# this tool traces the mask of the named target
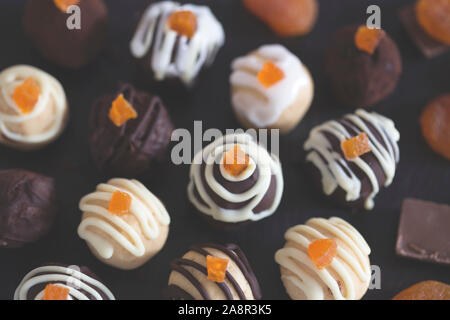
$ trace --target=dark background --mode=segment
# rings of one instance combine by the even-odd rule
[[[361,232],[371,247],[370,263],[381,266],[381,290],[369,290],[364,299],[390,299],[401,290],[421,280],[437,280],[450,283],[450,267],[409,260],[395,256],[395,245],[401,202],[407,196],[449,204],[450,172],[449,162],[433,153],[425,143],[420,133],[419,116],[425,104],[439,94],[450,91],[450,52],[427,61],[414,46],[398,20],[397,11],[401,6],[414,2],[401,0],[371,1],[353,0],[321,1],[319,18],[313,31],[305,37],[279,38],[244,8],[239,0],[189,1],[209,5],[224,27],[227,39],[211,69],[202,74],[194,90],[186,94],[169,87],[150,88],[136,81],[135,66],[129,52],[129,43],[140,14],[148,4],[148,0],[106,1],[110,11],[109,41],[106,50],[94,63],[80,70],[69,71],[56,67],[42,59],[24,36],[21,21],[25,0],[2,0],[0,7],[1,28],[0,69],[23,63],[42,68],[61,81],[66,91],[71,109],[70,123],[62,137],[49,147],[33,153],[23,153],[0,146],[0,168],[25,168],[56,178],[61,211],[52,232],[43,240],[24,249],[14,250],[0,250],[0,299],[11,299],[17,285],[26,273],[41,263],[51,261],[89,266],[101,277],[118,299],[159,299],[168,279],[170,261],[184,254],[190,244],[205,242],[235,242],[245,251],[260,282],[265,299],[288,299],[280,279],[279,269],[273,258],[274,254],[284,243],[283,234],[288,227],[305,222],[308,218],[338,216],[347,220]],[[120,271],[104,265],[95,259],[76,232],[81,216],[78,206],[79,198],[94,190],[96,184],[108,180],[96,171],[90,157],[87,141],[87,120],[92,101],[101,94],[115,91],[118,80],[131,81],[139,87],[161,95],[177,127],[192,130],[194,120],[202,120],[204,129],[213,128],[225,129],[239,127],[231,111],[228,80],[231,60],[267,43],[281,43],[301,58],[311,71],[316,85],[315,99],[309,112],[296,130],[281,139],[280,155],[284,170],[285,190],[281,205],[275,214],[265,220],[251,224],[236,232],[222,232],[212,229],[189,210],[186,194],[189,167],[170,165],[157,176],[143,180],[150,190],[163,200],[172,218],[168,241],[161,252],[141,268],[133,271]],[[321,199],[319,190],[312,190],[300,156],[301,147],[310,129],[315,125],[354,110],[340,105],[330,93],[323,71],[323,60],[331,34],[339,27],[354,23],[365,23],[366,9],[369,4],[378,4],[382,11],[382,26],[398,44],[403,58],[404,71],[395,92],[373,109],[394,120],[401,135],[400,145],[401,159],[393,184],[387,189],[383,188],[375,199],[376,205],[371,212],[352,213]]]

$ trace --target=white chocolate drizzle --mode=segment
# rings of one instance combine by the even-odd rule
[[[298,225],[288,229],[285,235],[285,240],[294,242],[297,247],[285,247],[276,252],[275,259],[278,264],[293,273],[295,275],[282,275],[283,281],[289,281],[296,287],[302,291],[308,300],[323,300],[325,296],[325,290],[329,289],[334,299],[339,300],[347,299],[351,300],[356,299],[356,291],[357,285],[353,281],[349,271],[352,270],[360,281],[368,286],[371,278],[371,269],[368,258],[371,250],[359,232],[347,222],[337,217],[333,217],[329,219],[317,218],[310,219],[305,225]],[[316,240],[327,238],[319,229],[331,234],[334,239],[338,239],[341,243],[345,244],[346,248],[338,245],[337,253],[331,264],[325,268],[319,270],[310,258],[307,251],[309,244]],[[341,280],[341,289],[335,276]]]
[[[373,200],[379,190],[378,182],[372,167],[360,157],[352,159],[344,159],[341,154],[334,149],[330,142],[324,134],[324,132],[333,136],[341,142],[353,137],[341,123],[337,121],[329,121],[312,129],[308,139],[304,145],[304,149],[309,152],[305,160],[312,162],[317,167],[321,174],[322,178],[323,191],[327,195],[332,194],[339,185],[346,193],[346,201],[353,201],[360,198],[361,186],[361,182],[352,170],[349,164],[351,162],[358,166],[368,177],[372,186],[372,191],[365,201],[365,208],[369,210],[373,208],[374,204]],[[358,133],[365,132],[369,139],[370,152],[374,155],[384,172],[386,179],[384,186],[389,186],[394,178],[397,164],[399,160],[399,149],[397,143],[399,141],[400,135],[391,120],[374,112],[370,113],[362,109],[358,109],[354,114],[348,114],[343,118],[352,129]],[[382,142],[378,140],[373,131],[365,124],[369,123],[381,138]]]
[[[190,84],[200,71],[204,65],[209,65],[213,62],[218,51],[225,41],[225,35],[222,26],[214,16],[208,7],[188,4],[181,5],[178,3],[170,1],[155,2],[147,8],[142,17],[130,45],[132,55],[136,58],[144,58],[152,49],[151,56],[151,70],[153,70],[156,80],[163,80],[166,76],[175,77],[179,77],[185,84]],[[168,23],[168,19],[173,12],[182,10],[190,11],[195,14],[197,18],[197,28],[194,35],[190,39],[186,36],[181,36],[175,31],[169,28]]]
[[[248,220],[257,221],[270,216],[276,209],[280,202],[283,190],[283,179],[281,166],[278,158],[274,155],[270,155],[267,150],[255,142],[250,134],[243,133],[241,134],[230,134],[217,139],[212,143],[195,155],[190,171],[190,182],[188,186],[188,197],[192,204],[201,212],[217,220],[230,223],[234,223]],[[234,177],[227,173],[223,168],[222,160],[225,153],[237,144],[249,157],[249,166],[240,176]],[[244,192],[239,194],[230,192],[215,179],[213,172],[214,165],[220,163],[220,173],[224,179],[233,182],[243,181],[252,175],[255,170],[259,170],[259,176],[256,182],[251,188]],[[205,163],[204,172],[206,183],[213,192],[226,201],[233,203],[250,202],[243,207],[235,210],[222,208],[215,203],[206,190],[202,180],[202,160]],[[270,185],[273,174],[275,176],[276,182],[276,187],[275,196],[272,205],[267,209],[256,214],[254,212],[255,207],[259,204],[264,197]],[[203,203],[199,201],[193,190],[197,191]]]
[[[69,293],[68,300],[90,300],[86,293],[90,295],[96,300],[103,300],[102,293],[110,300],[115,300],[114,296],[106,286],[97,280],[73,268],[60,266],[45,266],[34,269],[26,275],[17,288],[14,295],[14,300],[27,300],[29,290],[36,286],[40,285],[45,286],[50,283],[69,289]],[[41,290],[34,298],[34,300],[43,300],[44,296],[44,290]]]
[[[64,126],[67,108],[67,102],[65,93],[63,87],[54,77],[43,71],[33,67],[25,65],[17,65],[6,69],[0,73],[0,103],[5,104],[0,107],[0,134],[13,143],[36,144],[40,144],[48,142],[54,139],[62,130]],[[32,111],[27,114],[23,114],[17,106],[12,98],[13,93],[17,86],[21,85],[25,79],[31,77],[38,85],[40,89],[40,95],[38,100]],[[15,130],[10,128],[11,126],[33,120],[43,122],[39,123],[40,132],[33,134],[24,134]],[[52,106],[54,109],[51,115],[45,119],[36,120]]]
[[[137,230],[126,222],[121,216],[110,213],[107,208],[113,194],[117,190],[129,194],[132,198],[130,210],[129,214],[133,215],[139,223],[142,234],[148,239],[154,239],[158,237],[160,233],[160,225],[169,225],[170,221],[170,217],[161,201],[148,190],[143,184],[136,180],[121,179],[118,178],[109,180],[107,184],[99,184],[94,192],[82,198],[79,205],[81,211],[91,214],[83,219],[78,228],[78,235],[94,247],[101,257],[105,259],[110,259],[114,253],[114,244],[94,230],[97,229],[108,235],[117,243],[129,252],[137,257],[145,255],[145,247],[142,239]]]
[[[290,106],[298,97],[301,90],[308,86],[311,81],[310,77],[305,70],[300,59],[281,45],[276,44],[262,46],[254,52],[246,56],[235,59],[232,63],[232,73],[230,77],[231,86],[237,89],[246,89],[244,90],[232,90],[232,103],[237,113],[242,114],[253,123],[259,127],[265,127],[274,124],[279,118],[284,110]],[[284,78],[270,87],[267,88],[261,84],[257,77],[258,73],[266,62],[272,62],[284,72]]]

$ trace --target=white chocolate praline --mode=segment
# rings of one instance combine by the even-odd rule
[[[245,127],[262,128],[278,128],[284,134],[295,127],[310,107],[314,93],[314,84],[308,69],[302,63],[298,57],[279,44],[263,45],[246,56],[235,59],[232,63],[232,73],[230,77],[232,102],[233,109],[240,121]],[[266,62],[271,62],[283,72],[284,76],[280,81],[267,88],[261,84],[258,78],[258,73]]]
[[[368,210],[372,209],[374,205],[373,199],[379,191],[379,184],[373,168],[374,163],[368,163],[360,157],[352,159],[345,159],[332,147],[331,143],[324,134],[325,132],[335,137],[340,143],[353,137],[342,123],[337,121],[328,121],[321,125],[317,126],[311,130],[308,140],[304,143],[304,149],[308,152],[306,160],[314,164],[321,173],[322,179],[323,190],[326,195],[330,195],[340,186],[346,193],[346,201],[351,201],[358,200],[361,195],[361,182],[349,165],[350,161],[366,174],[370,181],[372,187],[372,191],[365,201],[365,208]],[[362,109],[358,109],[354,114],[345,115],[343,119],[348,123],[355,132],[365,132],[369,139],[369,144],[371,152],[380,165],[386,178],[384,185],[385,187],[390,185],[395,175],[397,164],[399,160],[399,150],[397,142],[400,140],[400,134],[396,129],[393,121],[385,117],[374,112],[368,112]]]
[[[69,289],[69,293],[68,300],[103,300],[104,296],[110,300],[115,300],[114,296],[108,288],[101,282],[77,270],[76,266],[70,267],[52,265],[37,268],[29,272],[23,279],[17,288],[14,295],[14,300],[30,300],[29,293],[34,287],[43,288],[31,299],[36,300],[43,300],[45,287],[49,283],[64,287]],[[88,297],[86,294],[92,296],[92,298]]]
[[[177,77],[187,84],[191,84],[203,67],[212,64],[218,51],[223,45],[225,41],[225,36],[224,31],[219,21],[217,20],[208,7],[189,4],[180,5],[179,3],[168,1],[161,1],[150,5],[144,13],[130,44],[131,53],[136,59],[144,58],[147,54],[151,54],[150,68],[154,73],[155,80],[162,80],[168,77]],[[197,27],[195,33],[190,39],[186,36],[181,36],[175,31],[169,28],[168,24],[168,20],[171,14],[177,11],[189,11],[195,14],[197,18]]]
[[[116,178],[110,180],[105,184],[99,184],[94,192],[82,198],[79,205],[80,209],[83,213],[82,220],[78,228],[78,235],[86,241],[93,254],[101,261],[117,268],[127,270],[139,267],[160,251],[164,245],[168,235],[170,221],[170,217],[161,201],[148,190],[143,184],[136,180],[132,180]],[[116,190],[129,194],[132,198],[130,212],[124,215],[111,214],[107,209],[112,196]]]
[[[354,227],[340,218],[333,217],[329,219],[313,218],[307,221],[305,225],[298,225],[291,228],[285,233],[286,245],[275,253],[275,260],[280,266],[282,280],[288,294],[293,300],[356,300],[361,299],[367,290],[371,279],[371,268],[369,260],[370,249],[363,237]],[[320,270],[315,265],[310,258],[307,250],[310,243],[316,240],[325,238],[334,239],[337,244],[337,254],[330,265]]]
[[[229,223],[236,223],[246,221],[258,221],[267,217],[273,214],[277,208],[281,200],[284,185],[281,165],[279,159],[274,155],[269,154],[267,150],[256,142],[250,134],[244,133],[230,134],[217,139],[195,155],[190,171],[190,182],[188,186],[188,197],[192,204],[202,213],[209,216],[218,221]],[[223,167],[222,161],[224,154],[237,144],[249,157],[249,165],[245,171],[238,177],[231,176]],[[242,193],[233,193],[228,190],[215,179],[213,171],[214,165],[220,163],[220,174],[226,181],[233,182],[240,182],[245,180],[253,174],[256,169],[260,172],[257,180],[249,189]],[[204,170],[205,179],[208,186],[212,191],[221,198],[231,203],[241,203],[249,200],[249,203],[238,209],[226,209],[219,206],[211,197],[206,190],[202,180],[202,161],[205,165]],[[256,214],[254,210],[264,197],[270,186],[273,176],[275,177],[276,187],[273,203],[265,210]],[[196,190],[201,199],[200,202],[194,191]]]
[[[61,134],[65,127],[68,113],[68,105],[65,93],[63,87],[54,77],[43,71],[34,67],[26,65],[16,65],[3,70],[0,74],[0,143],[22,150],[31,150],[40,148],[52,142]],[[13,93],[17,86],[21,85],[25,79],[30,77],[35,81],[40,89],[40,95],[36,104],[31,112],[27,114],[23,114],[17,106],[12,98]]]

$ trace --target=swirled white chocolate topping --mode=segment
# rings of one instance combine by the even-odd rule
[[[298,98],[300,91],[304,88],[311,82],[311,78],[302,64],[299,58],[293,54],[283,46],[278,44],[273,44],[263,46],[246,56],[235,59],[232,63],[232,73],[230,77],[230,81],[232,88],[241,89],[245,90],[232,90],[232,104],[238,114],[242,114],[253,123],[259,127],[265,127],[274,124],[279,118],[284,110],[290,106]],[[263,67],[266,62],[271,62],[283,72],[284,76],[281,80],[268,88],[261,84],[257,77],[258,73]]]
[[[292,244],[277,251],[275,255],[276,262],[290,272],[282,275],[283,282],[290,282],[309,300],[323,300],[328,289],[335,300],[350,299],[358,299],[357,294],[362,294],[367,290],[371,276],[371,269],[368,257],[370,249],[366,242],[359,232],[347,222],[339,218],[333,217],[329,219],[317,218],[309,219],[305,225],[298,225],[291,228],[285,233],[286,242]],[[338,243],[337,253],[330,265],[322,269],[318,269],[308,255],[308,247],[314,240],[332,238]],[[358,287],[363,286],[363,291]]]
[[[162,80],[167,77],[179,77],[185,84],[190,84],[200,71],[204,65],[210,65],[213,61],[218,51],[225,41],[225,35],[222,26],[214,16],[208,7],[189,4],[180,5],[179,3],[168,1],[162,1],[150,5],[144,13],[138,26],[130,45],[132,55],[136,58],[142,58],[151,53],[150,69],[153,70],[156,80]],[[194,35],[190,38],[184,35],[180,35],[168,26],[168,20],[171,14],[177,11],[189,11],[196,15],[197,25]]]
[[[188,186],[188,196],[193,205],[201,212],[219,221],[233,223],[250,220],[257,221],[269,216],[274,213],[280,202],[283,190],[283,179],[281,166],[277,157],[271,154],[263,147],[254,141],[251,135],[244,133],[222,136],[195,155],[190,171],[190,182]],[[245,171],[236,177],[228,173],[223,164],[223,157],[236,144],[249,156],[249,163]],[[275,188],[271,192],[272,201],[260,212],[254,212],[266,196],[271,186]],[[232,209],[223,208],[211,197],[212,195],[231,205],[236,206]],[[230,189],[235,184],[248,184],[241,193]],[[223,182],[217,180],[217,174],[229,185],[225,187]],[[219,172],[214,173],[215,166],[219,166]]]
[[[38,147],[53,141],[64,129],[68,107],[65,93],[63,88],[59,82],[53,77],[47,73],[34,67],[23,65],[18,65],[7,68],[0,73],[0,142],[4,143],[8,145],[32,149],[33,146]],[[23,113],[13,100],[13,94],[16,88],[24,82],[28,78],[32,78],[40,90],[39,98],[32,110],[28,113]]]
[[[142,257],[145,253],[145,248],[141,234],[148,239],[154,239],[158,237],[160,233],[160,225],[170,225],[170,217],[161,201],[148,190],[143,184],[136,180],[121,179],[117,178],[109,180],[107,184],[99,184],[94,192],[82,198],[79,205],[81,211],[86,214],[78,228],[78,235],[85,240],[97,251],[99,255],[105,259],[110,259],[114,253],[115,242],[131,254],[137,257]],[[114,214],[108,211],[108,205],[115,191],[120,191],[128,194],[131,198],[131,204],[128,215],[133,215],[139,223],[137,227],[129,224],[122,216]],[[140,231],[135,229],[140,227]]]

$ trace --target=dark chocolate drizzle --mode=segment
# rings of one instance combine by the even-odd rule
[[[224,246],[213,244],[204,244],[202,245],[192,245],[189,249],[204,256],[211,255],[206,248],[211,248],[221,251],[226,255],[237,265],[247,281],[253,293],[253,297],[257,300],[261,299],[261,290],[251,267],[245,255],[237,245],[232,244],[228,244]],[[207,276],[207,269],[202,265],[190,260],[181,258],[174,260],[171,264],[172,270],[177,272],[184,276],[199,292],[203,299],[208,300],[212,300],[206,289],[184,266],[188,266],[196,269]],[[166,298],[174,300],[193,300],[194,298],[182,288],[176,285],[169,285],[165,292]],[[227,270],[226,278],[233,287],[240,300],[245,300],[247,299],[241,287],[231,273]],[[215,284],[221,289],[227,300],[232,300],[233,296],[231,290],[226,282]]]

